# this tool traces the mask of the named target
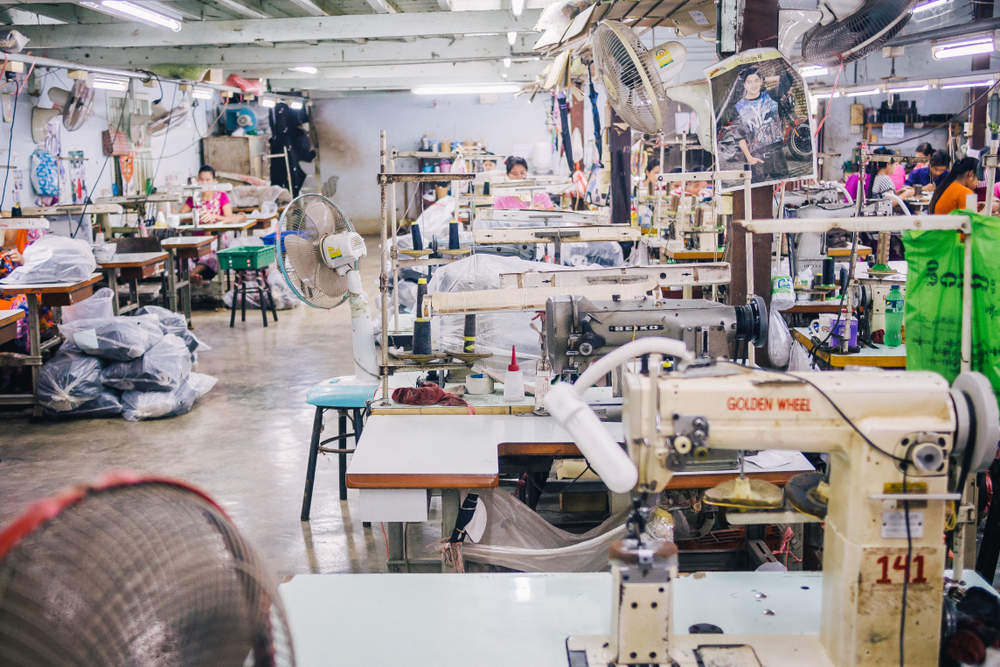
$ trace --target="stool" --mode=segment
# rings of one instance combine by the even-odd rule
[[[254,277],[250,290],[257,293],[262,314],[264,327],[268,326],[267,316],[266,318],[268,303],[275,322],[277,322],[276,306],[266,277],[263,269],[235,269],[237,276],[233,292],[232,301],[230,328],[234,327],[237,304],[237,295],[240,294],[241,308],[241,321],[246,322],[246,301],[248,285],[248,274],[253,273]]]
[[[346,447],[346,439],[353,437],[356,449],[363,430],[363,422],[378,386],[374,384],[360,382],[352,376],[328,379],[311,387],[307,394],[307,403],[316,406],[301,514],[301,521],[309,521],[317,457],[320,452],[338,454],[340,501],[347,500],[346,474],[347,455],[356,451]],[[338,410],[338,434],[325,440],[321,440],[324,413],[328,410]],[[354,432],[346,433],[346,423],[349,418],[352,422]],[[335,440],[339,442],[336,448],[328,448],[323,446]]]

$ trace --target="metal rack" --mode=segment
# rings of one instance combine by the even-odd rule
[[[398,370],[442,370],[466,368],[476,360],[490,355],[447,354],[407,359],[389,359],[389,301],[388,297],[389,275],[393,276],[395,286],[401,267],[445,264],[459,258],[459,253],[440,258],[417,257],[410,259],[400,258],[396,248],[397,235],[396,230],[395,184],[403,183],[421,183],[447,181],[468,181],[475,178],[475,174],[439,173],[395,173],[393,160],[397,157],[420,157],[420,152],[392,152],[391,157],[387,145],[386,130],[381,130],[380,135],[380,170],[377,178],[380,189],[381,209],[381,245],[379,290],[381,298],[381,360],[379,372],[382,385],[382,400],[385,405],[389,402],[389,376]],[[394,290],[394,328],[398,328],[398,290]],[[390,224],[392,244],[390,248]]]

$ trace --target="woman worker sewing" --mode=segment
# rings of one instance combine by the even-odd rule
[[[201,200],[199,204],[199,218],[201,224],[234,222],[235,218],[229,198],[225,192],[204,189],[201,194]],[[197,265],[190,271],[190,280],[193,285],[200,285],[212,279],[219,271],[218,257],[213,251],[210,255],[199,259]],[[200,168],[197,178],[198,184],[206,186],[216,183],[216,174],[214,168],[208,165],[204,165]],[[194,208],[194,197],[189,197],[182,208],[181,213],[190,213]]]
[[[978,160],[971,157],[966,157],[955,163],[947,177],[935,191],[930,203],[930,210],[936,215],[946,215],[956,210],[965,209],[968,195],[975,195],[975,190],[979,184],[977,176]]]
[[[528,172],[527,162],[524,158],[516,156],[509,156],[505,162],[507,181],[520,181],[526,179]],[[497,195],[494,200],[493,209],[520,209],[529,208],[526,202],[513,195]],[[551,198],[545,192],[535,192],[532,198],[530,208],[550,210],[554,208]]]

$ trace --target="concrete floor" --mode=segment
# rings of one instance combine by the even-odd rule
[[[381,528],[365,529],[351,517],[351,505],[357,504],[357,492],[349,492],[349,502],[340,503],[337,492],[337,456],[320,456],[310,523],[299,520],[313,409],[304,402],[307,388],[331,376],[353,374],[349,311],[346,305],[324,312],[301,304],[291,311],[278,311],[279,322],[263,328],[258,310],[248,314],[247,322],[230,329],[228,311],[195,311],[195,333],[215,349],[201,354],[196,370],[219,378],[218,384],[185,415],[165,420],[131,423],[120,418],[31,423],[26,418],[0,418],[0,527],[10,521],[30,502],[70,485],[86,481],[111,468],[123,468],[180,478],[196,485],[215,498],[262,553],[277,576],[305,573],[385,571],[385,548]],[[369,254],[361,271],[374,306],[378,240],[368,239]]]

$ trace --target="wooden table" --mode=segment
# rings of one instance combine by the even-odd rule
[[[862,347],[859,352],[844,354],[838,352],[832,353],[816,350],[815,355],[833,369],[842,369],[848,366],[866,366],[893,369],[906,369],[906,349],[904,344],[894,348],[880,344],[876,344],[876,349]],[[807,328],[795,328],[791,331],[795,340],[805,346],[807,350],[811,350],[813,345],[810,332]]]
[[[828,257],[850,257],[851,251],[851,247],[846,247],[844,248],[828,248]],[[866,257],[872,253],[872,249],[869,246],[857,245],[857,257]]]
[[[360,511],[351,513],[365,522],[388,524],[389,563],[394,566],[400,562],[405,549],[403,523],[428,521],[427,495],[430,490],[440,490],[442,499],[442,535],[450,534],[458,514],[461,489],[490,488],[499,486],[500,456],[534,456],[556,458],[583,458],[570,436],[553,418],[530,415],[466,415],[412,415],[408,416],[374,415],[368,420],[347,471],[346,482],[349,488],[359,489]],[[736,471],[675,473],[668,487],[672,489],[707,489],[738,475]],[[814,469],[800,453],[790,452],[796,459],[778,469],[746,469],[747,476],[783,485],[794,475]],[[624,436],[621,422],[602,422],[602,426],[620,443]]]
[[[244,236],[248,230],[252,229],[257,224],[257,220],[245,220],[247,221],[236,223],[216,223],[193,225],[181,225],[176,228],[179,231],[189,232],[192,231],[200,231],[212,234],[219,234],[218,239],[221,245],[221,234],[228,232],[233,232],[238,236]],[[220,245],[217,250],[222,248]]]
[[[0,296],[8,297],[25,294],[28,305],[29,337],[29,354],[7,353],[0,356],[0,365],[20,367],[27,366],[31,368],[32,376],[32,394],[0,395],[0,404],[11,405],[33,405],[34,416],[41,416],[41,408],[37,398],[37,383],[44,351],[58,344],[61,340],[57,335],[44,343],[41,342],[39,306],[58,307],[79,303],[93,294],[93,285],[101,279],[101,274],[94,274],[86,280],[73,283],[56,283],[8,285],[0,284]]]
[[[723,249],[715,252],[709,251],[679,250],[672,250],[664,247],[663,252],[667,257],[681,262],[704,261],[721,261],[725,254]]]
[[[15,339],[17,335],[17,322],[25,317],[24,311],[19,309],[13,310],[0,310],[0,345]]]
[[[217,239],[212,235],[203,236],[185,236],[171,237],[163,240],[160,245],[169,255],[167,266],[168,288],[168,309],[179,313],[178,306],[177,291],[181,291],[181,304],[189,328],[193,328],[191,317],[191,296],[188,259],[197,259],[208,255],[212,252],[211,245]]]
[[[165,252],[146,252],[144,253],[128,253],[116,254],[110,261],[98,263],[99,267],[106,277],[114,296],[112,303],[115,316],[139,309],[138,286],[138,280],[163,273],[169,255]],[[123,280],[129,283],[130,303],[125,306],[119,306],[117,289],[119,276]]]
[[[835,313],[839,312],[840,304],[840,299],[836,301],[797,302],[793,307],[780,311],[782,314],[812,314]]]

